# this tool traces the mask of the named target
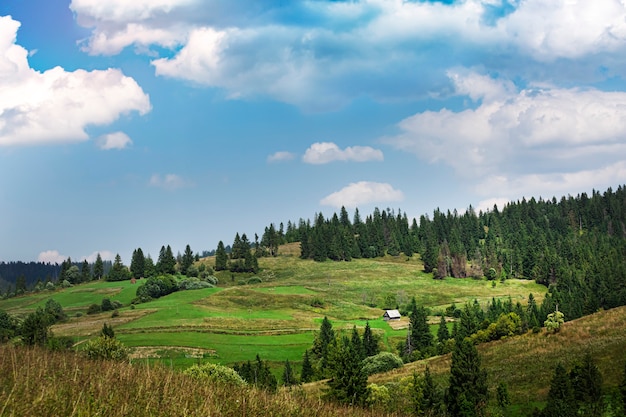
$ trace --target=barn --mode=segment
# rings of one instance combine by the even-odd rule
[[[401,317],[401,315],[399,311],[397,310],[386,310],[383,316],[383,319],[386,321],[395,320],[399,320]]]

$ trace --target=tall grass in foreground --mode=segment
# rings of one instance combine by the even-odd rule
[[[133,366],[128,363],[93,361],[71,352],[57,353],[35,348],[0,346],[0,416],[104,416],[108,417],[125,416],[238,416],[320,416],[374,416],[390,415],[358,408],[343,407],[313,399],[307,399],[301,391],[282,391],[272,394],[252,388],[234,388],[228,385],[201,383],[192,378],[162,367]]]

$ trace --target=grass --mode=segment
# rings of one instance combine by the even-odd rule
[[[288,359],[298,366],[304,352],[310,346],[324,316],[328,316],[336,330],[350,331],[355,325],[362,330],[368,321],[387,349],[393,350],[406,337],[406,329],[396,324],[391,325],[381,320],[384,304],[390,299],[401,306],[413,298],[436,314],[455,302],[458,306],[476,299],[484,305],[494,297],[524,301],[531,292],[540,303],[546,288],[531,281],[509,280],[494,287],[487,281],[464,279],[434,280],[431,274],[425,274],[418,255],[411,258],[389,256],[377,259],[356,259],[350,262],[317,262],[299,259],[298,244],[281,246],[279,256],[259,259],[261,284],[240,285],[247,275],[234,275],[227,271],[216,272],[220,282],[217,288],[177,292],[131,309],[129,304],[141,282],[94,282],[52,292],[46,292],[0,301],[0,309],[23,316],[52,298],[59,302],[68,313],[70,322],[53,326],[54,334],[70,336],[83,340],[97,335],[105,322],[112,325],[118,338],[141,351],[152,348],[164,351],[163,360],[175,367],[187,366],[189,359],[184,351],[176,353],[175,346],[201,349],[205,352],[216,352],[209,358],[227,365],[254,358],[257,353],[276,366]],[[104,296],[124,303],[118,318],[112,318],[110,313],[84,315],[90,304],[100,304]],[[209,266],[215,265],[212,257],[199,261]]]
[[[282,390],[274,394],[248,387],[234,389],[230,386],[217,383],[205,383],[161,366],[132,366],[126,363],[92,361],[73,353],[55,353],[43,350],[0,346],[0,416],[97,416],[118,417],[125,416],[144,417],[177,416],[195,417],[206,416],[236,417],[257,416],[291,417],[295,416],[312,417],[359,417],[394,416],[382,412],[354,407],[343,407],[330,403],[321,402],[315,398],[307,398],[299,391]]]

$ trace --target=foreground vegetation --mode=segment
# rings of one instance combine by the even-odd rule
[[[278,417],[313,416],[381,416],[387,414],[373,410],[342,406],[305,398],[296,390],[286,390],[273,394],[251,387],[239,387],[235,389],[230,385],[218,383],[203,383],[192,377],[160,366],[132,366],[124,362],[94,361],[69,352],[56,353],[41,349],[0,346],[0,415],[5,416],[122,416],[146,417],[165,416],[231,416],[235,417],[269,415]]]

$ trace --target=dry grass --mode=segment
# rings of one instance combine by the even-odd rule
[[[181,416],[191,417],[210,416],[230,417],[261,416],[290,417],[303,416],[374,417],[394,414],[385,414],[370,410],[348,407],[342,407],[307,397],[302,390],[285,390],[272,394],[252,388],[233,389],[229,386],[212,383],[203,384],[194,379],[162,367],[132,366],[126,363],[92,361],[73,353],[53,353],[43,350],[1,346],[0,351],[0,416],[104,416],[111,417],[132,416],[136,417]]]

